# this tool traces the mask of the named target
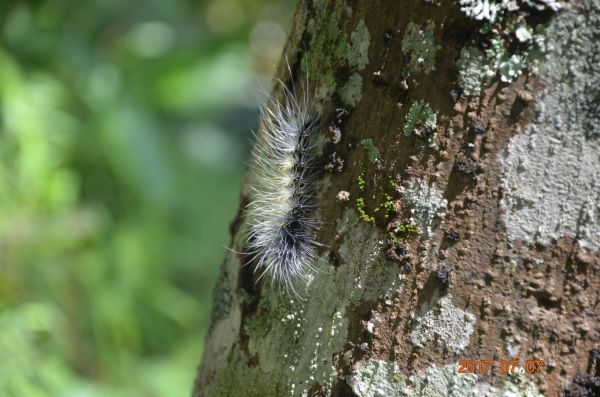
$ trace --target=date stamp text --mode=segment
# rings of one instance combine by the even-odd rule
[[[521,373],[536,374],[540,373],[544,364],[544,360],[520,360],[516,359],[506,360],[495,360],[460,359],[457,364],[457,372],[460,374],[494,374],[492,373],[508,374]]]

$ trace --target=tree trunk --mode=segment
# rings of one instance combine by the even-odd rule
[[[228,253],[215,290],[212,320],[193,396],[593,396],[600,392],[600,131],[600,0],[584,0],[568,3],[547,0],[493,1],[382,1],[301,0],[285,51],[296,79],[307,76],[315,90],[321,175],[317,183],[319,202],[319,269],[300,290],[301,301],[266,283],[258,282],[244,255]],[[252,182],[251,169],[241,192],[240,212],[231,227],[233,250],[244,251],[244,211]],[[279,77],[289,76],[282,61]]]

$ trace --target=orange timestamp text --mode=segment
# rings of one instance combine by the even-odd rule
[[[475,373],[480,374],[489,374],[497,371],[502,374],[526,373],[531,374],[539,374],[544,364],[544,360],[529,360],[521,361],[517,359],[505,360],[488,360],[462,359],[457,362],[457,372],[463,374],[471,374]]]

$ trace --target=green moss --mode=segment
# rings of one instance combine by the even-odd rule
[[[356,202],[357,211],[359,212],[359,218],[364,221],[368,223],[375,224],[375,220],[374,216],[368,214],[365,199],[364,197],[358,197],[355,202]],[[357,184],[359,193],[364,193],[366,187],[366,183],[365,176],[366,170],[361,166],[361,172],[358,177]],[[374,211],[377,212],[377,209]]]
[[[435,26],[431,22],[424,28],[410,22],[407,27],[402,42],[402,51],[410,56],[409,65],[410,70],[416,73],[422,72],[427,73],[435,70],[435,62],[436,52],[440,46],[435,44],[433,31]]]
[[[366,172],[364,168],[362,168],[361,172],[358,177],[358,188],[359,192],[364,192],[366,184],[365,177],[365,172]]]
[[[377,147],[374,143],[372,139],[364,139],[360,141],[361,146],[363,146],[366,150],[368,159],[373,163],[374,163],[379,159],[380,153]]]
[[[356,199],[357,212],[358,211],[359,212],[359,216],[364,222],[375,224],[375,218],[372,216],[367,214],[366,210],[366,206],[364,198],[361,197]]]
[[[437,116],[428,104],[422,101],[417,100],[412,103],[406,116],[403,131],[405,136],[415,135],[422,141],[427,142],[429,146],[433,146],[435,143],[435,131],[437,128]]]
[[[384,188],[380,187],[379,189],[383,202],[373,210],[373,215],[370,215],[367,211],[366,201],[364,197],[360,197],[356,199],[356,204],[360,219],[372,224],[375,224],[375,214],[379,214],[383,219],[387,220],[394,214],[395,210],[394,200],[392,195],[386,192]],[[365,176],[365,171],[363,168],[358,177],[358,189],[359,193],[364,193],[366,187]],[[389,179],[392,188],[394,186],[392,178]]]
[[[384,201],[375,211],[383,210],[384,214],[384,219],[389,219],[395,211],[395,205],[394,207],[393,197],[389,194],[385,192],[383,188],[380,189],[382,195],[384,199]]]
[[[355,202],[356,202],[357,211],[359,212],[359,216],[361,220],[366,221],[364,222],[375,224],[375,218],[367,213],[366,209],[366,205],[364,197],[358,197]],[[365,176],[366,170],[361,166],[361,172],[357,179],[357,184],[359,193],[364,193],[366,187],[366,183]]]
[[[418,225],[413,223],[406,223],[404,224],[400,224],[395,228],[394,233],[394,237],[400,240],[407,240],[409,236],[414,235],[418,235],[419,231]]]

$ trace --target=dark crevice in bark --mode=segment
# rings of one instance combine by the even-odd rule
[[[333,388],[331,394],[332,397],[360,397],[352,391],[352,389],[344,380],[338,379],[337,383],[336,384]]]

